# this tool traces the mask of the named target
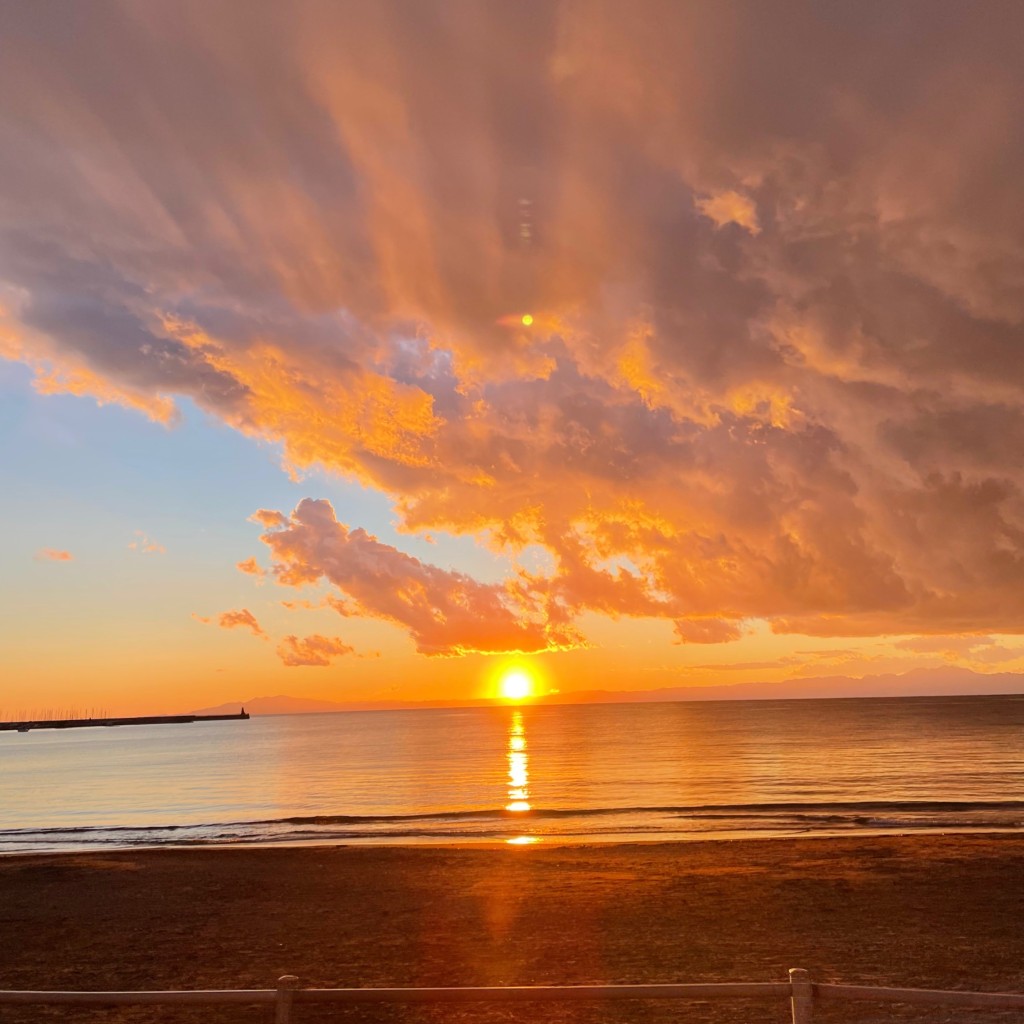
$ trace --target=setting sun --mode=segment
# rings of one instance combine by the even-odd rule
[[[521,321],[524,326],[530,326],[533,324],[534,320],[533,316],[529,314],[522,315]]]
[[[505,673],[500,680],[500,696],[509,700],[521,700],[534,695],[534,682],[527,672],[521,669],[514,669]]]

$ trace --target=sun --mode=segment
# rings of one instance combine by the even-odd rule
[[[530,314],[524,314],[521,319],[522,324],[528,327],[532,325],[534,321],[534,317]]]
[[[521,700],[534,696],[534,681],[527,672],[521,669],[511,669],[503,674],[499,683],[500,694],[502,698],[509,700]]]

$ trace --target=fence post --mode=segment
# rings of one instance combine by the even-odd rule
[[[294,999],[294,992],[298,985],[299,978],[292,975],[285,975],[278,979],[275,1004],[275,1024],[291,1024],[291,1012]]]
[[[792,1024],[811,1024],[813,1011],[813,991],[808,971],[804,969],[790,969],[789,974],[791,989],[791,1000]]]

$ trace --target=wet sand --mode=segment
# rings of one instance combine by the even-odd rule
[[[686,981],[781,981],[790,967],[807,967],[816,981],[1024,991],[1024,838],[1017,836],[938,836],[511,848],[375,847],[163,850],[0,858],[0,987],[85,989],[268,988],[284,973],[295,974],[308,987],[620,983]],[[781,1002],[698,1006],[662,1003],[519,1005],[482,1009],[296,1008],[297,1020],[550,1021],[788,1020],[788,1005]],[[0,1007],[2,1021],[61,1019],[109,1021],[270,1020],[269,1008],[114,1010]],[[820,1020],[893,1020],[893,1011],[873,1004],[831,1005]],[[1003,1019],[934,1010],[895,1012],[906,1020]]]

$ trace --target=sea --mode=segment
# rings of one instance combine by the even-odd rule
[[[257,717],[244,721],[0,733],[0,854],[143,847],[299,844],[565,844],[1023,830],[1024,826],[1024,695],[915,698],[501,706]]]

